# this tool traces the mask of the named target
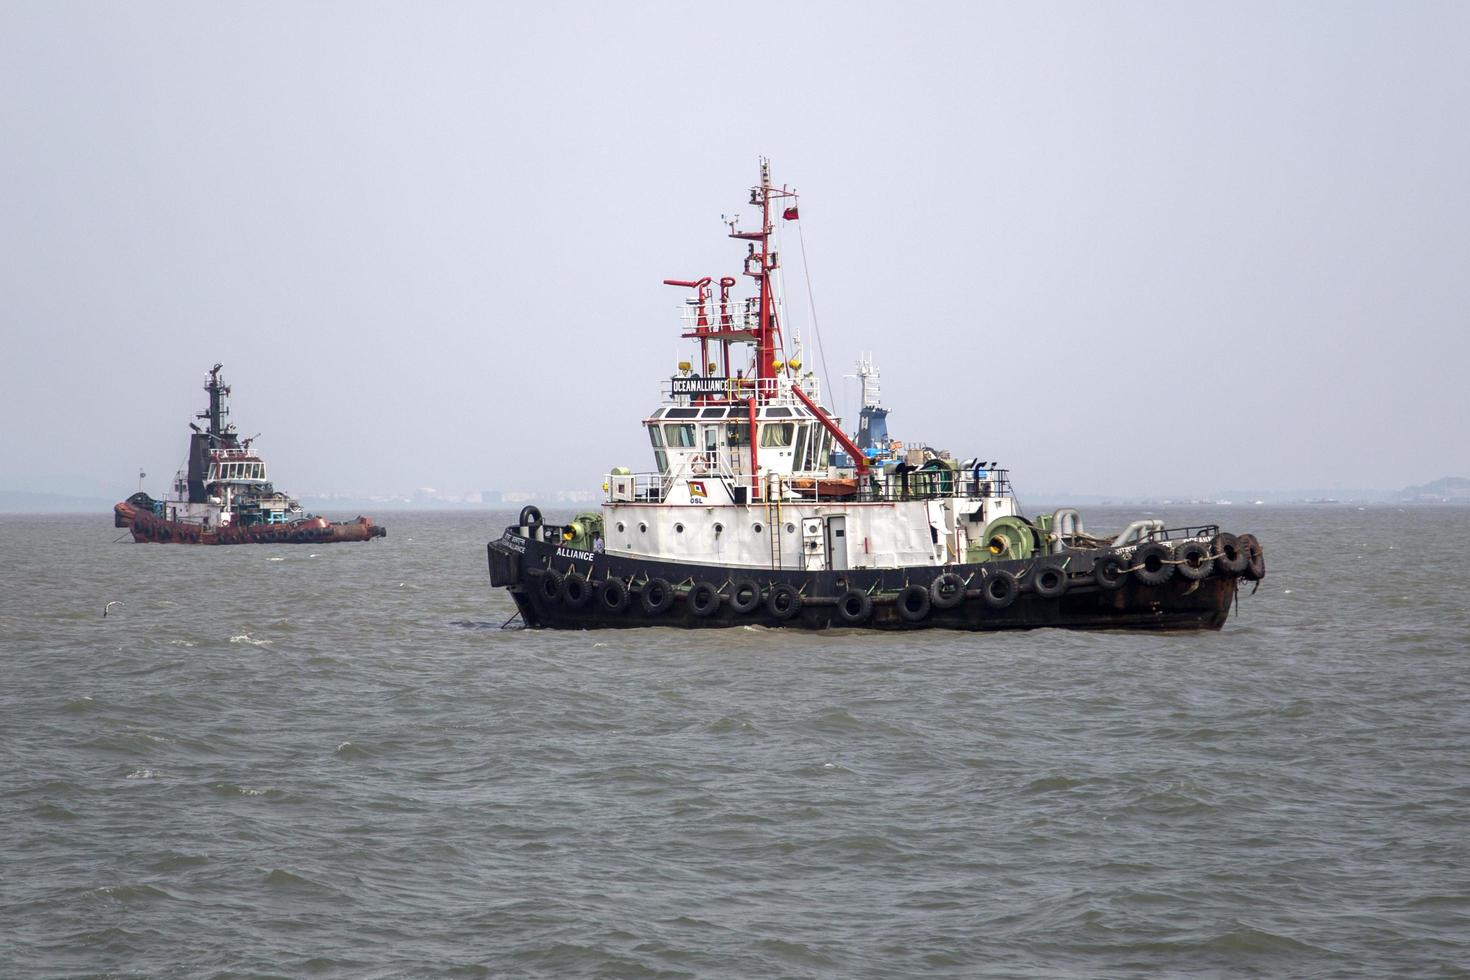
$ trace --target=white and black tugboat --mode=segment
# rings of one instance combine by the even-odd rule
[[[296,500],[272,486],[264,460],[252,447],[252,439],[241,439],[233,423],[226,422],[230,387],[221,380],[221,364],[213,365],[204,387],[209,397],[209,407],[196,415],[207,427],[193,423],[186,467],[176,475],[172,496],[157,500],[141,490],[114,506],[115,527],[130,529],[134,542],[212,545],[264,543],[316,544],[368,540],[386,535],[386,529],[364,516],[350,522],[329,522],[325,518],[307,514]]]
[[[774,217],[797,219],[795,191],[773,186],[765,160],[751,196],[761,224],[749,232],[727,218],[731,237],[748,244],[742,273],[754,282],[755,296],[734,299],[735,278],[664,281],[693,291],[683,308],[684,332],[697,354],[668,380],[665,402],[644,420],[656,469],[640,474],[619,467],[606,476],[604,505],[563,525],[548,525],[533,506],[487,548],[491,585],[508,588],[526,626],[568,628],[656,626],[723,627],[742,625],[907,629],[932,627],[973,630],[1029,628],[1219,629],[1225,622],[1241,579],[1257,580],[1265,574],[1262,548],[1253,536],[1223,533],[1214,525],[1168,528],[1159,520],[1137,520],[1114,535],[1088,534],[1076,509],[1064,509],[1032,519],[1022,516],[1007,471],[996,463],[890,440],[871,361],[860,362],[865,402],[853,437],[825,406],[816,378],[784,350],[775,278],[780,256],[771,249]]]

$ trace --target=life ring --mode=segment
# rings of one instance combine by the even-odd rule
[[[1233,534],[1225,532],[1215,535],[1210,544],[1210,550],[1218,556],[1215,560],[1215,567],[1220,574],[1225,577],[1237,576],[1248,569],[1250,562],[1250,556],[1241,546],[1238,538]]]
[[[532,527],[539,526],[543,523],[542,515],[538,508],[532,505],[528,505],[522,508],[519,517],[518,524],[522,526]]]
[[[1095,559],[1093,567],[1093,578],[1095,583],[1100,589],[1109,591],[1121,588],[1127,576],[1127,562],[1116,554],[1108,554]]]
[[[675,600],[675,594],[672,585],[666,580],[662,578],[653,578],[645,582],[640,591],[640,603],[645,613],[649,615],[658,615],[667,611],[673,604]]]
[[[1058,598],[1066,592],[1069,584],[1066,571],[1062,566],[1050,563],[1033,565],[1031,585],[1034,591],[1040,598],[1047,599]]]
[[[1143,545],[1136,550],[1133,556],[1133,573],[1142,584],[1150,586],[1160,586],[1172,579],[1178,566],[1172,563],[1173,555],[1172,549],[1166,544],[1160,541],[1153,541]]]
[[[761,602],[762,594],[759,583],[751,579],[740,579],[731,584],[729,596],[729,604],[732,611],[738,614],[747,614],[753,611]]]
[[[585,605],[591,598],[592,592],[591,587],[587,579],[579,573],[571,572],[562,578],[558,591],[558,600],[568,608],[577,609]]]
[[[928,591],[931,603],[937,609],[949,609],[958,606],[963,600],[965,596],[965,584],[963,578],[956,573],[951,572],[938,575],[931,584]]]
[[[836,607],[838,618],[846,625],[855,626],[866,622],[872,613],[872,599],[864,590],[853,588],[846,591],[839,599]]]
[[[997,569],[986,573],[981,589],[982,597],[987,605],[996,610],[1007,608],[1015,602],[1019,591],[1018,580],[1014,574],[1004,569]]]
[[[690,611],[694,616],[703,618],[712,615],[718,610],[720,603],[720,594],[715,586],[707,582],[697,582],[687,594],[686,601]]]
[[[560,601],[562,580],[561,574],[551,569],[546,569],[543,573],[540,580],[540,591],[542,598],[551,603]]]
[[[766,607],[769,613],[778,620],[788,620],[797,614],[802,604],[802,599],[797,589],[786,583],[779,583],[772,586],[766,600]]]
[[[896,601],[898,612],[901,618],[908,622],[917,623],[928,617],[932,603],[929,588],[918,584],[909,584],[899,594]]]
[[[1210,549],[1202,542],[1188,541],[1179,545],[1174,551],[1178,573],[1184,578],[1191,581],[1201,581],[1209,575],[1214,564],[1210,557]]]
[[[1252,534],[1246,533],[1238,537],[1240,548],[1248,555],[1248,563],[1244,576],[1249,580],[1259,581],[1264,578],[1265,568],[1263,548],[1257,538]]]

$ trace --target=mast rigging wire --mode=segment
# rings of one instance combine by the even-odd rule
[[[823,371],[823,383],[835,409],[838,392],[831,386],[830,375],[825,358],[825,350],[821,337],[814,300],[809,268],[800,218],[796,221],[803,262],[803,268],[812,320],[812,329]]]

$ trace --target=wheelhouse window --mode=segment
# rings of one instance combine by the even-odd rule
[[[694,432],[694,426],[687,424],[672,424],[664,426],[667,445],[672,448],[691,448],[695,445]]]
[[[764,448],[783,448],[791,445],[795,426],[791,423],[767,423],[762,427],[760,444]]]
[[[654,448],[661,448],[663,445],[663,435],[659,425],[648,425],[649,437]]]
[[[729,422],[726,427],[726,443],[731,446],[744,446],[749,444],[749,421]]]

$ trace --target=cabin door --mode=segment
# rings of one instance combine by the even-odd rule
[[[845,516],[831,516],[826,519],[826,547],[830,570],[845,570],[849,568],[848,557],[848,549],[845,524]]]

